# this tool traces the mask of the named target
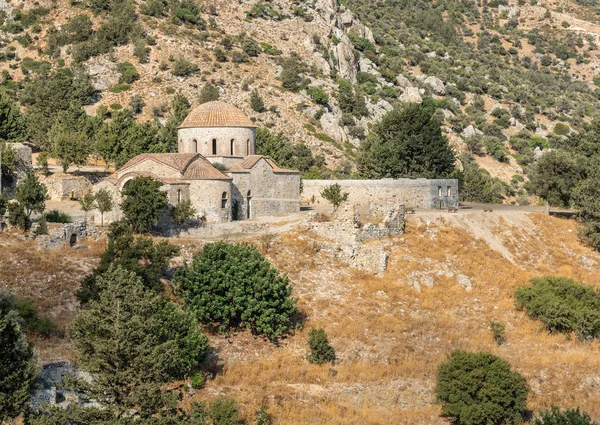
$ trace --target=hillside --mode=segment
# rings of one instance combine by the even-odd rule
[[[226,396],[235,396],[248,418],[265,402],[278,424],[412,423],[417,424],[443,424],[433,393],[438,366],[453,349],[486,350],[501,356],[526,378],[530,391],[527,409],[536,410],[556,404],[564,408],[578,406],[589,412],[596,421],[600,419],[600,396],[597,355],[598,342],[582,342],[559,334],[551,335],[514,306],[514,289],[534,276],[549,274],[569,276],[600,287],[596,271],[600,256],[577,242],[575,222],[534,213],[499,210],[490,215],[479,212],[462,212],[456,215],[429,213],[410,218],[405,236],[373,243],[384,244],[390,255],[389,268],[381,278],[352,270],[319,249],[319,237],[301,230],[259,239],[259,246],[276,266],[289,275],[305,319],[304,327],[278,346],[244,332],[228,336],[208,335],[214,354],[211,369],[216,374],[202,390],[190,392],[194,400],[206,400]],[[12,235],[1,234],[0,241],[4,254],[0,260],[1,270],[15,270],[3,277],[2,287],[33,299],[41,314],[56,320],[61,328],[75,316],[74,292],[102,249],[101,243],[80,251],[57,251],[53,258],[45,259],[47,252],[30,249],[29,242],[17,241]],[[339,359],[333,367],[307,364],[307,333],[311,327],[325,327]],[[36,350],[42,361],[72,357],[70,343],[62,338],[36,339]],[[498,347],[488,327],[491,320],[506,325],[506,343]],[[198,241],[179,240],[184,252],[176,263],[190,256],[200,246]],[[27,279],[19,270],[28,269]],[[472,283],[469,291],[465,279]]]
[[[314,158],[296,166],[316,166],[309,175],[348,177],[353,169],[358,147],[373,124],[398,103],[419,102],[427,95],[437,100],[444,131],[458,156],[466,154],[496,179],[494,196],[502,196],[506,202],[528,203],[533,200],[524,188],[530,166],[543,150],[559,147],[567,134],[577,131],[596,114],[597,92],[594,82],[599,67],[597,41],[600,29],[594,3],[560,0],[541,3],[520,1],[375,3],[358,0],[323,0],[301,3],[290,1],[191,2],[186,0],[167,4],[159,0],[139,1],[132,8],[119,0],[80,2],[28,0],[18,4],[4,3],[4,55],[0,66],[5,72],[3,85],[21,104],[28,123],[30,139],[43,146],[55,115],[73,100],[65,96],[56,107],[43,111],[42,126],[35,113],[37,92],[28,93],[27,86],[50,70],[66,66],[84,67],[96,92],[82,94],[83,108],[92,115],[100,111],[104,121],[123,108],[134,107],[137,122],[153,121],[157,127],[178,124],[169,111],[180,94],[194,106],[206,81],[218,87],[221,98],[243,109],[256,123],[310,148]],[[138,150],[170,150],[173,142],[163,133],[157,146],[143,142]],[[251,91],[256,90],[265,103],[263,112],[255,112],[250,105]]]

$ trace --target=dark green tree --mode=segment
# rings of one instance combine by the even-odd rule
[[[585,177],[585,160],[581,157],[562,150],[553,150],[541,156],[532,168],[529,174],[530,182],[528,186],[532,192],[548,202],[551,206],[566,207],[570,207],[574,189]]]
[[[534,425],[598,425],[598,423],[592,420],[590,416],[586,412],[582,412],[579,408],[573,409],[567,409],[563,411],[554,405],[550,410],[542,411],[539,415],[531,424]]]
[[[188,199],[180,202],[174,207],[172,213],[173,213],[173,217],[176,223],[181,226],[187,222],[195,217],[198,211],[193,207],[192,201]]]
[[[8,179],[12,179],[17,168],[18,158],[16,150],[13,148],[13,144],[1,139],[0,140],[0,178]]]
[[[196,322],[190,314],[183,312],[173,303],[146,287],[141,279],[132,272],[120,267],[111,267],[107,272],[97,278],[98,299],[90,302],[87,309],[81,310],[68,329],[77,351],[77,365],[94,375],[94,380],[87,385],[86,394],[103,404],[115,420],[123,418],[127,411],[136,405],[139,409],[142,419],[149,418],[171,404],[173,396],[170,392],[161,390],[161,385],[184,377],[205,358],[208,348],[207,338],[197,330]]]
[[[435,392],[438,400],[442,405],[441,416],[448,418],[457,425],[486,425],[517,424],[522,423],[525,411],[528,391],[525,379],[518,373],[512,371],[508,362],[490,353],[483,352],[475,353],[463,351],[453,351],[448,361],[439,366],[437,385]]]
[[[163,288],[160,278],[166,270],[170,261],[179,251],[178,247],[163,240],[156,243],[150,238],[134,237],[129,226],[122,222],[113,222],[110,227],[107,247],[101,258],[98,266],[91,275],[85,278],[77,295],[81,302],[87,302],[91,299],[97,299],[98,293],[96,279],[108,271],[111,266],[118,266],[135,273],[147,288],[157,292],[162,292]]]
[[[249,329],[254,333],[264,335],[273,340],[281,337],[291,329],[293,318],[296,313],[295,300],[291,297],[292,291],[288,278],[271,265],[258,251],[253,244],[207,243],[202,250],[195,255],[191,264],[186,264],[178,270],[174,279],[174,285],[185,301],[186,308],[194,313],[200,322],[209,324],[224,332],[240,325]]]
[[[211,403],[209,410],[209,416],[212,422],[212,425],[238,425],[242,422],[236,400],[234,399],[218,399]]]
[[[87,216],[89,212],[96,208],[96,197],[93,192],[90,191],[83,195],[79,200],[79,203],[81,208],[84,212],[85,218],[84,218],[87,222]]]
[[[258,91],[258,90],[254,89],[251,93],[250,98],[250,105],[253,110],[260,113],[264,112],[265,108],[265,105],[263,100]]]
[[[324,329],[316,329],[312,328],[309,333],[308,343],[310,348],[310,353],[308,357],[308,362],[315,364],[324,364],[329,362],[333,363],[336,358],[335,350],[330,344],[326,333]]]
[[[15,226],[24,231],[28,231],[31,227],[31,221],[27,215],[24,207],[21,203],[17,202],[12,202],[8,204],[8,221],[10,225]]]
[[[386,114],[380,122],[374,127],[369,136],[361,145],[358,163],[358,171],[365,178],[440,178],[449,176],[454,170],[455,158],[447,139],[441,132],[441,124],[435,115],[436,105],[431,101],[424,101],[423,104],[409,104],[403,107],[398,107]]]
[[[178,94],[174,96],[171,106],[171,108],[166,124],[159,129],[158,136],[160,142],[163,147],[165,152],[176,152],[178,140],[177,134],[178,128],[188,114],[191,106],[187,98],[184,95]]]
[[[257,128],[256,143],[256,150],[257,154],[268,156],[280,166],[305,172],[317,164],[317,160],[313,155],[309,147],[300,143],[293,143],[281,133],[274,134],[268,129],[264,127]]]
[[[8,204],[8,199],[5,193],[4,192],[0,192],[0,217],[1,217],[6,213]]]
[[[282,70],[280,76],[282,83],[283,88],[290,91],[294,92],[299,89],[299,83],[301,79],[299,73],[300,69],[300,65],[296,57],[289,57],[282,61]]]
[[[163,183],[150,177],[137,177],[127,183],[122,193],[123,200],[121,206],[126,221],[136,233],[147,233],[157,224],[160,214],[164,212],[168,206],[167,193],[161,190]]]
[[[26,141],[28,135],[25,121],[20,112],[17,104],[5,92],[1,91],[0,94],[0,139],[18,142]]]
[[[7,421],[25,411],[29,400],[29,390],[35,376],[35,363],[33,359],[33,351],[21,327],[19,316],[16,311],[12,310],[10,303],[4,302],[0,299],[0,422]]]
[[[42,213],[45,208],[45,203],[47,199],[49,199],[47,188],[44,184],[40,182],[36,175],[30,170],[23,181],[18,184],[15,190],[15,197],[19,204],[21,204],[25,210],[28,220],[33,212]]]
[[[242,49],[248,56],[255,57],[259,56],[262,52],[262,50],[259,44],[255,40],[250,37],[245,37],[242,42]]]
[[[455,170],[453,177],[457,179],[459,183],[459,197],[460,201],[465,201],[485,203],[501,203],[503,199],[503,193],[504,189],[502,184],[499,180],[492,177],[487,170],[481,169],[475,161],[471,158],[463,155],[460,159],[463,166],[463,171]]]
[[[202,88],[199,94],[199,99],[198,97],[199,104],[203,104],[211,101],[215,101],[219,99],[220,95],[219,89],[211,84],[210,82],[207,82]]]

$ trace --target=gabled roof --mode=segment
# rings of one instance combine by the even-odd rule
[[[230,166],[228,172],[237,173],[248,172],[263,158],[272,169],[274,173],[300,173],[296,170],[293,170],[281,168],[272,160],[269,157],[261,155],[249,155],[240,162],[234,164]]]
[[[169,167],[179,172],[182,180],[229,180],[230,178],[215,168],[208,160],[198,153],[165,153],[163,154],[142,154],[133,158],[122,167],[117,173],[121,175],[129,169],[145,161],[149,160]]]
[[[257,126],[247,117],[245,113],[233,105],[219,101],[211,101],[203,104],[193,109],[187,116],[179,127],[180,128],[224,127],[246,127],[253,128]]]

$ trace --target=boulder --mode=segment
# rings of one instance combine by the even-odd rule
[[[396,77],[396,79],[397,85],[402,88],[406,88],[411,87],[413,86],[409,79],[404,76],[401,74]]]
[[[421,94],[420,96],[419,89],[416,87],[407,87],[404,91],[399,97],[398,99],[400,102],[407,103],[421,103],[422,101]]]
[[[321,125],[324,132],[339,142],[343,142],[346,138],[346,136],[342,128],[339,124],[339,118],[335,114],[331,113],[324,113],[320,120]]]
[[[464,129],[462,133],[461,133],[464,138],[471,138],[477,135],[483,135],[483,132],[473,127],[473,125],[470,125]]]
[[[337,69],[342,77],[349,80],[354,83],[356,82],[357,70],[357,63],[353,45],[345,34],[341,33],[338,37],[340,38],[340,42],[335,46],[332,47],[334,56],[337,60]]]
[[[375,75],[379,75],[379,74],[376,70],[376,65],[369,59],[363,56],[359,59],[358,63],[358,67],[361,72],[369,73]]]
[[[461,274],[457,276],[457,281],[465,290],[470,291],[472,290],[472,283],[469,277]]]
[[[443,81],[442,80],[438,78],[433,76],[428,76],[424,81],[424,83],[431,87],[431,88],[436,95],[440,95],[440,96],[445,94],[445,90]]]

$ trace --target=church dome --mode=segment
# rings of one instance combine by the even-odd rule
[[[204,128],[227,127],[240,127],[253,128],[257,126],[246,116],[244,112],[234,106],[224,102],[218,101],[211,101],[203,104],[193,109],[187,116],[178,128]]]

